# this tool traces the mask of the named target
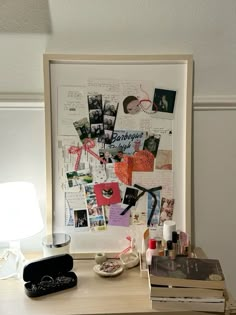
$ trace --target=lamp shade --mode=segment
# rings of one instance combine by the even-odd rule
[[[26,182],[11,182],[0,184],[0,242],[7,241],[13,241],[22,239],[36,234],[42,230],[43,226],[43,222],[35,189],[33,184]]]

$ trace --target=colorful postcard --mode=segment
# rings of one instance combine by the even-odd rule
[[[146,133],[142,131],[121,130],[115,130],[112,137],[111,144],[106,146],[109,148],[119,148],[124,154],[131,155],[140,150],[142,150],[144,144],[145,136],[146,138]]]

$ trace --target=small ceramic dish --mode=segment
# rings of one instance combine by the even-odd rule
[[[139,257],[138,253],[132,252],[130,253],[124,253],[120,255],[120,259],[124,267],[124,268],[128,269],[134,267],[138,265],[140,260],[139,261]]]
[[[107,260],[109,261],[104,262],[101,264],[99,264],[95,265],[93,269],[95,273],[96,273],[101,276],[106,277],[111,277],[116,276],[122,273],[124,269],[123,265],[118,261],[111,261]]]

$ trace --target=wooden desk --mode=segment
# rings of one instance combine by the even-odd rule
[[[24,291],[24,281],[14,279],[0,280],[0,315],[49,315],[106,314],[142,314],[155,313],[162,314],[162,313],[152,310],[149,296],[147,278],[140,278],[140,273],[139,266],[132,269],[126,270],[119,276],[112,278],[103,278],[93,272],[93,267],[95,263],[94,260],[75,260],[73,271],[78,275],[78,284],[76,288],[69,289],[37,298],[29,298]],[[183,312],[165,312],[164,314],[176,314],[180,315]],[[184,315],[193,314],[205,314],[207,313],[185,312]]]

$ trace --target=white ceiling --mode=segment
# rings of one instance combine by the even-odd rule
[[[0,93],[43,93],[43,80],[42,55],[46,52],[66,52],[96,54],[100,53],[111,54],[160,54],[184,53],[193,54],[195,62],[195,72],[194,95],[199,97],[222,96],[230,97],[236,95],[235,75],[236,71],[236,0],[230,0],[111,0],[0,0],[0,67],[1,71],[0,80]]]

